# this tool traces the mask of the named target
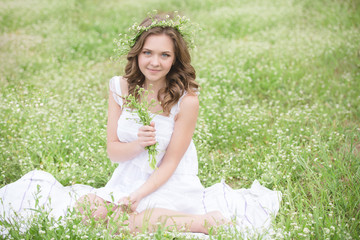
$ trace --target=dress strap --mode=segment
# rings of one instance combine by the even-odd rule
[[[179,99],[177,103],[171,108],[170,112],[170,116],[171,118],[175,118],[175,116],[179,113],[180,109],[180,105],[181,101],[186,94],[186,91]]]
[[[120,83],[121,77],[119,76],[115,76],[110,79],[109,86],[110,91],[113,93],[114,100],[122,107],[123,103],[123,99],[121,97],[122,95]]]

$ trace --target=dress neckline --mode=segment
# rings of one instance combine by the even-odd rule
[[[180,98],[178,102],[179,103],[174,104],[174,106],[172,107],[168,116],[163,115],[150,112],[153,116],[154,114],[154,118],[158,116],[161,118],[165,119],[169,119],[174,120],[174,116],[177,115],[173,113],[176,112],[176,108],[178,107],[180,100],[181,102],[182,97],[186,95],[186,90],[185,93]],[[115,81],[115,85],[119,86],[117,91],[121,94],[119,95],[122,96],[121,85],[121,76],[117,76],[117,81]],[[126,107],[125,109],[127,109]]]
[[[157,118],[157,117],[167,120],[173,120],[172,113],[169,114],[169,116],[167,116],[159,114],[151,113],[150,111],[150,114],[154,117],[152,118]],[[123,111],[125,111],[129,113],[134,113],[130,110],[132,109],[126,108],[124,108]]]

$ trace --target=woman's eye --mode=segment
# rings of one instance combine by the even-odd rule
[[[146,55],[150,55],[151,54],[150,51],[144,51],[143,54]]]
[[[170,55],[165,53],[163,53],[162,56],[162,57],[166,58],[164,57],[170,57]]]

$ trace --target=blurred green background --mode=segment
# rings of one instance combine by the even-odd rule
[[[201,108],[194,140],[198,150],[200,170],[199,175],[204,185],[209,186],[223,179],[235,188],[248,187],[255,178],[269,188],[280,190],[284,194],[281,209],[275,221],[274,239],[355,239],[359,237],[360,183],[360,30],[360,1],[312,0],[297,1],[285,0],[266,1],[204,0],[193,1],[159,0],[120,1],[72,0],[57,1],[47,0],[0,0],[0,141],[1,187],[14,181],[30,170],[41,169],[50,172],[64,185],[79,183],[100,187],[106,183],[116,165],[110,163],[106,155],[106,133],[108,82],[111,76],[123,74],[124,60],[117,62],[110,61],[114,48],[113,39],[125,32],[135,22],[139,22],[153,9],[166,12],[177,10],[202,27],[196,36],[197,48],[191,51],[193,64],[197,72],[197,79],[201,86],[200,102]]]

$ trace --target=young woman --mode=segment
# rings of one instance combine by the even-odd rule
[[[129,209],[134,223],[143,223],[142,215],[145,215],[145,210],[151,210],[150,224],[156,225],[159,216],[165,218],[171,216],[173,220],[176,214],[176,223],[181,227],[186,223],[190,231],[208,232],[204,227],[205,219],[207,223],[224,222],[224,218],[219,211],[196,216],[192,213],[201,213],[200,206],[204,189],[197,176],[197,161],[195,148],[192,142],[192,137],[195,127],[198,113],[199,103],[197,95],[198,85],[195,81],[195,71],[190,62],[190,55],[186,43],[178,31],[172,27],[164,26],[154,26],[141,34],[127,56],[128,61],[124,77],[115,77],[110,80],[110,86],[107,133],[107,149],[110,160],[119,164],[112,177],[104,188],[97,191],[96,195],[92,194],[81,197],[79,201],[80,205],[89,201],[94,210],[92,216],[102,219],[106,217],[108,208],[105,204],[112,202],[111,198],[117,199],[120,206],[113,215],[119,214],[117,211],[123,211],[124,207]],[[136,86],[149,90],[148,101],[155,99],[156,103],[151,110],[155,115],[153,121],[150,126],[142,126],[137,115],[132,113],[131,109],[124,107],[124,101],[121,97],[136,93]],[[158,161],[156,170],[150,169],[146,147],[158,143],[160,155],[156,157]],[[154,19],[148,18],[140,26],[148,27],[153,23]],[[164,21],[160,17],[156,17],[157,21]]]
[[[209,228],[231,222],[236,223],[241,230],[266,228],[270,226],[271,217],[278,212],[281,194],[264,188],[256,180],[250,189],[233,190],[223,182],[204,189],[197,175],[198,169],[196,150],[192,138],[197,119],[199,106],[198,93],[198,85],[195,81],[196,74],[192,66],[188,47],[191,42],[185,38],[190,35],[184,31],[188,22],[185,18],[178,16],[174,18],[155,16],[144,20],[139,26],[133,25],[134,35],[121,40],[119,44],[121,53],[125,52],[123,48],[128,46],[125,76],[115,76],[110,81],[107,134],[107,150],[110,160],[118,165],[111,178],[104,188],[90,189],[86,186],[67,188],[59,186],[60,191],[76,192],[76,206],[84,216],[84,219],[90,218],[105,222],[109,219],[119,219],[126,211],[129,215],[128,224],[131,232],[141,231],[146,221],[147,230],[153,231],[160,222],[167,228],[195,232],[208,233]],[[124,97],[131,94],[141,100],[137,91],[139,87],[149,91],[146,101],[156,101],[150,110],[154,117],[150,125],[144,127],[139,120],[139,116],[126,106]],[[29,186],[34,183],[34,179],[52,178],[44,186],[48,195],[52,196],[50,184],[54,179],[43,172],[35,171],[25,175],[23,181],[30,181]],[[149,155],[146,147],[157,144],[156,169],[149,167]],[[5,188],[0,190],[0,196],[8,202]],[[62,202],[63,209],[74,206],[74,200],[67,204]],[[23,201],[19,201],[19,211],[23,209]],[[18,182],[18,186],[27,184]],[[26,192],[32,191],[28,187]]]

